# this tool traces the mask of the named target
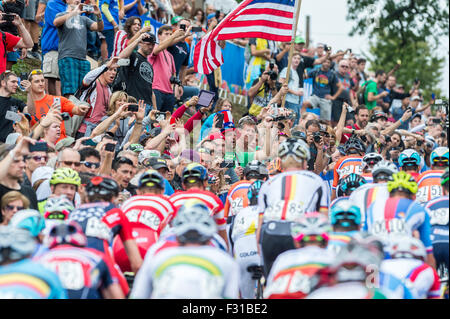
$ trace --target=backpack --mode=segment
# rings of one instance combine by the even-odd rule
[[[359,88],[357,92],[357,97],[358,105],[365,105],[365,100],[364,96],[366,88],[369,83],[369,81],[367,81],[365,85]]]

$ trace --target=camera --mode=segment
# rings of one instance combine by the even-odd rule
[[[1,19],[5,21],[6,22],[10,22],[14,21],[15,16],[12,14],[4,13],[2,14],[1,15]]]
[[[391,142],[391,137],[387,135],[383,136],[385,137],[385,142],[387,143]]]
[[[186,31],[186,25],[185,24],[181,24],[180,27],[181,30]]]
[[[278,76],[277,72],[273,70],[275,65],[274,60],[271,60],[269,64],[269,69],[268,74],[270,78],[272,81],[276,81]]]
[[[325,43],[324,45],[324,51],[329,52],[327,51],[331,51],[331,47],[328,47]]]
[[[69,120],[70,118],[70,114],[67,112],[63,112],[65,113],[61,113],[61,117],[63,121]]]
[[[321,136],[320,132],[314,132],[313,134],[313,138],[314,142],[319,143],[320,143],[322,137]]]
[[[219,21],[220,15],[220,10],[217,10],[215,14],[215,17],[217,21]]]
[[[82,11],[89,12],[94,12],[94,10],[93,6],[89,5],[84,5],[83,4]]]
[[[178,77],[174,76],[171,76],[170,81],[171,84],[173,84],[177,85],[182,86],[182,82],[181,81]]]

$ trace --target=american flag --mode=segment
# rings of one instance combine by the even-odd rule
[[[194,71],[203,74],[209,74],[219,67],[223,64],[223,59],[220,46],[218,45],[218,41],[239,38],[261,38],[269,40],[285,42],[291,41],[295,7],[295,0],[244,0],[236,9],[231,12],[217,25],[215,29],[205,35],[200,42],[196,45],[194,53]]]

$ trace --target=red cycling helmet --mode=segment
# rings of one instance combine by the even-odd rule
[[[84,247],[87,243],[87,239],[81,227],[76,221],[70,220],[62,223],[55,226],[50,230],[49,235],[48,245],[50,249],[55,247],[58,245],[67,244],[80,247]]]

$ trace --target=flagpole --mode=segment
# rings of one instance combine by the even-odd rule
[[[296,34],[298,23],[299,16],[302,0],[296,0],[297,4],[296,5],[296,11],[293,30],[292,31],[292,35],[288,59],[288,64],[285,83],[288,84],[289,82],[290,77],[291,67],[292,58],[294,50],[294,45]],[[285,95],[282,100],[282,106],[280,107],[284,108],[285,105],[286,95]]]

